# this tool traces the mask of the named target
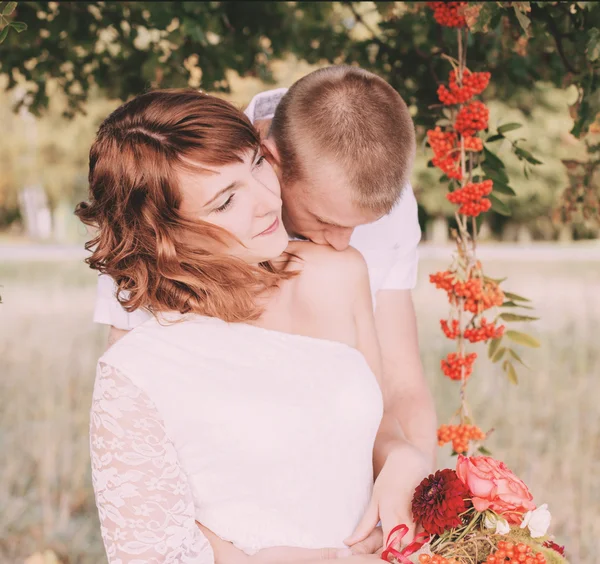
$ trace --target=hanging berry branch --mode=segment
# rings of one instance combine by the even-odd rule
[[[455,215],[457,228],[451,231],[457,247],[449,269],[431,275],[430,280],[437,288],[446,291],[451,308],[449,318],[441,320],[441,328],[447,338],[456,342],[456,350],[441,361],[441,369],[445,376],[460,383],[460,407],[454,417],[459,422],[442,425],[438,431],[438,441],[441,446],[451,441],[454,453],[470,453],[487,435],[475,424],[467,402],[467,384],[472,374],[477,353],[469,350],[471,345],[483,342],[488,343],[488,354],[494,363],[503,360],[502,367],[512,383],[518,383],[515,362],[523,364],[517,352],[503,342],[504,338],[523,345],[536,347],[540,344],[528,334],[506,329],[504,322],[531,321],[537,318],[505,312],[499,308],[530,308],[525,304],[530,300],[500,289],[501,281],[485,276],[483,266],[477,258],[477,237],[482,214],[491,210],[507,215],[511,212],[502,197],[515,195],[501,160],[484,145],[504,138],[504,133],[519,128],[520,124],[508,124],[498,127],[498,132],[484,140],[480,135],[488,130],[489,110],[482,101],[474,99],[487,88],[491,73],[470,71],[466,64],[468,30],[466,26],[465,12],[468,2],[427,2],[433,10],[435,20],[442,26],[456,28],[458,58],[442,55],[452,65],[447,86],[440,85],[437,92],[443,117],[435,128],[427,132],[428,142],[433,151],[432,165],[442,170],[444,174],[440,180],[448,183],[447,199],[458,206]],[[514,141],[512,148],[517,157],[531,164],[540,163]]]

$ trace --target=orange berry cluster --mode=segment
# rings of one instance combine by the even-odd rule
[[[502,337],[505,327],[504,325],[496,327],[495,323],[488,323],[486,318],[481,318],[479,327],[466,328],[463,333],[464,338],[473,343],[495,339]],[[442,330],[447,338],[453,340],[457,338],[461,334],[459,326],[459,320],[453,319],[450,324],[445,319],[441,319],[440,322]]]
[[[493,185],[493,181],[488,179],[481,182],[471,182],[466,184],[465,186],[446,195],[447,199],[452,203],[458,204],[462,204],[479,201],[484,196],[489,195],[492,191]]]
[[[464,337],[472,343],[474,343],[491,339],[496,339],[502,337],[505,328],[504,324],[496,327],[495,323],[487,323],[486,318],[482,318],[480,322],[480,327],[476,328],[469,328],[464,330]]]
[[[465,379],[471,375],[474,361],[477,357],[477,353],[471,353],[464,356],[459,353],[451,352],[445,359],[441,360],[441,368],[443,373],[452,380],[461,380],[461,372],[464,366]]]
[[[462,204],[459,209],[459,213],[469,216],[477,217],[482,212],[488,211],[491,206],[491,201],[483,196],[487,196],[491,193],[493,185],[492,180],[487,180],[477,183],[467,183],[464,187],[446,195],[447,199],[451,202],[457,204]]]
[[[445,319],[440,320],[442,330],[448,339],[455,339],[460,334],[459,323],[458,319],[452,320],[451,327],[450,327]]]
[[[459,165],[460,156],[457,143],[457,135],[453,132],[442,132],[439,126],[432,130],[428,130],[427,134],[429,143],[434,153],[432,163],[439,168],[450,178],[456,179],[460,180],[463,176]]]
[[[458,112],[454,126],[456,131],[464,135],[473,135],[478,131],[487,129],[489,117],[489,109],[480,101],[474,101],[463,106]]]
[[[490,554],[484,564],[514,564],[518,563],[529,564],[546,564],[546,559],[542,553],[534,553],[531,547],[523,543],[514,543],[506,541],[500,541],[496,552]]]
[[[481,278],[471,278],[465,282],[460,281],[456,281],[454,273],[447,271],[430,274],[430,282],[434,284],[436,288],[445,290],[447,292],[449,301],[452,304],[456,303],[457,298],[465,298],[464,310],[474,313],[479,313],[494,306],[501,306],[504,300],[504,294],[497,284],[491,281],[483,283]]]
[[[450,105],[461,104],[467,101],[476,95],[480,94],[488,86],[491,75],[489,72],[472,73],[466,68],[463,73],[462,82],[462,86],[459,86],[456,79],[456,70],[451,70],[449,77],[449,90],[445,85],[440,85],[437,92],[440,100],[444,105]]]
[[[464,16],[459,13],[461,8],[462,8],[468,4],[467,2],[458,2],[450,1],[448,2],[427,2],[427,5],[434,10],[434,18],[438,24],[449,27],[462,27],[466,26],[466,20]]]
[[[454,286],[456,281],[454,273],[447,271],[442,271],[434,274],[430,274],[430,282],[435,285],[437,289],[443,289],[450,295],[453,291]]]
[[[470,136],[463,136],[465,150],[478,152],[483,150],[483,142],[481,138]]]
[[[452,442],[452,447],[454,452],[461,454],[468,452],[469,442],[485,439],[485,433],[478,427],[474,425],[463,424],[457,425],[444,425],[440,426],[437,433],[438,439],[438,445],[442,446],[449,442]]]
[[[482,213],[487,212],[491,207],[491,202],[488,198],[483,198],[477,202],[469,202],[461,206],[458,211],[461,214],[472,217],[476,217]]]

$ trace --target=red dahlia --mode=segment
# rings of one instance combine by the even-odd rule
[[[458,477],[455,471],[451,469],[443,469],[425,478],[416,488],[412,503],[413,520],[422,525],[426,533],[440,535],[445,531],[458,526],[462,524],[460,516],[469,506],[469,490]]]
[[[549,540],[543,544],[544,547],[549,548],[553,550],[559,554],[564,557],[565,555],[565,547],[559,545],[553,541]]]

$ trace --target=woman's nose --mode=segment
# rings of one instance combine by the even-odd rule
[[[257,182],[256,189],[256,196],[257,200],[256,207],[256,212],[258,216],[263,216],[274,212],[278,213],[281,209],[282,205],[282,201],[279,194],[260,182]]]

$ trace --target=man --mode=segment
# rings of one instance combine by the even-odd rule
[[[368,265],[378,334],[384,366],[384,421],[375,446],[374,461],[376,480],[372,500],[361,523],[346,541],[354,553],[374,552],[382,547],[382,535],[401,522],[410,522],[411,516],[406,501],[407,494],[434,467],[436,422],[432,399],[423,376],[418,349],[416,324],[411,292],[417,280],[417,246],[420,239],[416,202],[409,181],[415,150],[414,127],[405,103],[396,91],[380,77],[358,68],[341,66],[321,69],[301,78],[288,91],[281,89],[258,94],[245,111],[262,133],[265,151],[279,178],[281,185],[284,224],[290,236],[303,238],[341,250],[351,245],[362,253]],[[149,317],[145,311],[126,312],[115,298],[112,280],[101,276],[94,321],[111,325],[110,342]],[[375,527],[380,519],[383,531]]]

